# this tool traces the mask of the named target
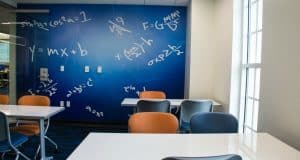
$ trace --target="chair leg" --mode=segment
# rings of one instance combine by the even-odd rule
[[[35,160],[36,160],[39,154],[40,149],[40,145],[39,145],[34,157]]]
[[[16,153],[17,154],[15,160],[18,160],[19,159],[19,155],[20,155],[26,159],[26,160],[30,160],[30,158],[29,158],[17,149],[18,148],[12,147],[13,149]]]
[[[56,151],[58,148],[57,144],[51,139],[49,137],[45,136],[45,140],[46,139],[55,146]],[[34,157],[34,159],[37,159],[38,156],[40,151],[40,145],[39,145]]]
[[[29,158],[24,154],[21,152],[18,153],[27,160],[30,160],[30,158]]]
[[[20,159],[19,158],[19,154],[18,151],[15,159],[16,160]]]
[[[4,160],[4,159],[6,152],[4,152],[3,154],[2,152],[1,159],[3,160]]]
[[[58,148],[57,144],[51,139],[49,137],[45,136],[46,139],[55,146],[56,151]]]

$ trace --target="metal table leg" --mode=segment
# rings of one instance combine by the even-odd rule
[[[40,119],[40,144],[41,148],[40,152],[41,156],[41,160],[49,160],[54,158],[52,157],[46,157],[45,144],[45,132],[44,123],[44,119]]]

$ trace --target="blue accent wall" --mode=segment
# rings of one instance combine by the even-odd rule
[[[17,34],[23,38],[18,39],[19,46],[17,48],[17,93],[19,97],[25,94],[38,94],[50,96],[52,105],[60,106],[62,102],[66,109],[59,115],[55,118],[61,120],[108,123],[115,122],[119,123],[128,121],[128,115],[132,113],[132,108],[121,107],[120,102],[126,97],[138,97],[138,92],[145,90],[162,90],[166,92],[168,98],[184,98],[186,31],[186,7],[124,5],[76,4],[42,4],[26,4],[17,6],[21,8],[38,9],[49,9],[50,13],[20,14],[16,18],[22,24],[17,25]],[[48,73],[49,77],[44,77],[41,72]]]

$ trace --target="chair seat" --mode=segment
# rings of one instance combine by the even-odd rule
[[[181,121],[180,127],[180,131],[181,131],[185,133],[189,133],[190,131],[190,123],[189,122]]]
[[[10,133],[11,141],[12,145],[16,147],[22,144],[28,140],[28,137],[24,135],[18,133],[12,132]],[[6,140],[4,141],[0,141],[0,152],[4,152],[10,150],[11,148],[8,141]]]
[[[23,134],[27,136],[31,136],[38,135],[40,133],[40,129],[38,125],[32,124],[23,124],[25,125],[20,125],[15,127],[11,127],[11,130],[15,132],[17,132]]]

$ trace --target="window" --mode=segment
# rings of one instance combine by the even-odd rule
[[[1,42],[0,40],[0,63],[9,63],[9,44],[7,43]]]
[[[241,106],[240,110],[242,114],[243,120],[243,131],[245,132],[249,130],[252,131],[257,131],[258,120],[258,116],[260,97],[260,85],[261,63],[261,57],[262,35],[262,14],[263,0],[244,0],[243,13],[243,53],[242,64],[241,95]]]

